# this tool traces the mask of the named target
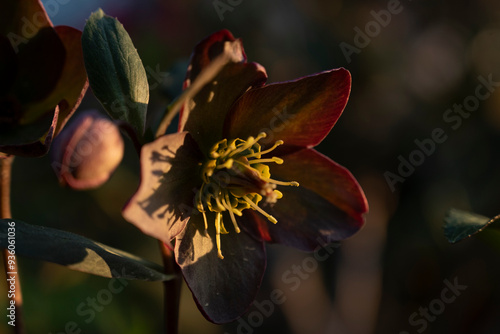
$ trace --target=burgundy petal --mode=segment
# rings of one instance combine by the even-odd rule
[[[278,149],[282,152],[290,151],[305,147],[312,147],[318,144],[327,135],[342,113],[347,102],[350,91],[351,81],[350,73],[343,68],[320,73],[293,81],[268,85],[246,92],[234,105],[226,120],[225,133],[228,138],[244,138],[257,135],[261,132],[266,132],[269,136],[261,142],[271,144],[278,140],[283,140],[286,144]]]
[[[235,39],[229,30],[224,29],[210,35],[198,43],[195,47],[191,56],[190,63],[186,77],[184,88],[190,85],[196,78],[203,68],[205,68],[211,61],[224,52],[225,46],[225,42],[233,42],[237,41],[239,47],[238,49],[240,61],[245,62],[246,60],[246,56],[240,41]]]
[[[2,60],[0,63],[0,103],[2,103],[1,99],[8,93],[14,83],[18,70],[17,58],[14,50],[8,39],[4,36],[0,34],[0,59]]]
[[[2,20],[0,20],[0,32],[6,35],[12,43],[16,45],[15,49],[17,53],[17,46],[33,36],[43,27],[53,26],[40,0],[2,0],[0,3],[0,13],[10,13],[7,15],[2,15]]]
[[[141,182],[139,188],[124,209],[122,213],[125,219],[133,224],[143,232],[162,241],[167,244],[178,234],[183,230],[194,208],[193,200],[196,189],[201,185],[201,179],[197,176],[199,167],[202,157],[196,144],[187,132],[162,136],[153,142],[143,146],[141,153]]]
[[[81,38],[82,32],[74,28],[66,26],[57,26],[55,29],[61,40],[66,50],[66,59],[62,74],[54,91],[48,100],[50,103],[52,100],[59,105],[60,113],[58,124],[56,130],[56,136],[78,107],[85,94],[88,87],[88,81],[83,60],[83,53],[81,43]]]
[[[267,76],[263,67],[255,63],[229,63],[222,69],[212,82],[204,86],[204,88],[184,105],[184,114],[181,119],[181,130],[190,132],[195,140],[200,146],[203,152],[207,152],[216,142],[222,139],[222,132],[224,120],[232,105],[243,93],[252,87],[260,87],[265,81]]]
[[[48,96],[54,89],[62,73],[66,57],[66,51],[62,42],[55,30],[51,27],[47,27],[39,30],[37,34],[26,43],[19,46],[18,58],[19,70],[13,89],[18,98],[23,105],[40,101]],[[24,112],[23,119],[27,122],[31,121],[40,117],[42,113],[53,109],[57,103],[55,103],[49,108],[41,108],[34,110],[28,107]]]
[[[263,217],[252,212],[246,212],[242,220],[242,225],[254,235],[266,241],[280,243],[308,251],[312,251],[321,243],[337,241],[347,238],[360,229],[364,223],[363,214],[367,212],[368,206],[363,191],[349,171],[314,150],[306,149],[282,157],[285,161],[283,165],[273,166],[271,175],[275,179],[299,182],[300,187],[278,187],[284,196],[271,207],[261,206],[264,210],[275,217],[279,221],[275,225],[269,222]],[[254,222],[256,215],[258,222]]]
[[[363,191],[354,177],[346,168],[336,163],[329,158],[312,149],[304,149],[295,153],[282,156],[285,162],[281,165],[271,165],[272,178],[289,181],[295,181],[299,182],[301,188],[306,188],[315,192],[353,217],[358,217],[362,214],[368,212],[368,205]]]
[[[83,60],[83,55],[81,43],[81,31],[67,26],[56,26],[55,30],[65,48],[66,55],[63,69],[58,81],[52,92],[41,101],[30,105],[28,114],[36,115],[39,114],[39,110],[44,110],[52,108],[57,105],[59,105],[60,114],[58,124],[56,130],[56,135],[58,134],[77,108],[84,96],[88,87],[88,82]],[[33,121],[29,117],[26,121]]]
[[[23,125],[17,125],[0,131],[0,152],[12,155],[32,157],[39,157],[45,155],[48,151],[53,138],[54,132],[57,124],[59,112],[59,107],[57,107],[50,113],[46,114],[35,123]]]
[[[276,218],[278,222],[274,225],[256,212],[245,212],[241,220],[243,228],[255,237],[271,243],[279,243],[306,251],[314,251],[320,245],[345,239],[357,232],[362,225],[359,221],[338,208],[314,192],[304,188],[300,189],[280,189],[284,196],[273,208],[264,206],[263,209]],[[256,217],[258,221],[254,223]]]
[[[218,258],[213,224],[209,224],[208,235],[205,234],[204,225],[202,217],[199,213],[191,218],[183,234],[177,237],[175,254],[177,262],[180,266],[184,277],[200,310],[205,315],[207,319],[215,323],[226,323],[234,320],[243,314],[254,300],[261,283],[266,264],[266,258],[264,244],[244,233],[236,233],[232,231],[228,234],[221,235],[221,247],[224,259]],[[208,215],[209,219],[215,216]]]

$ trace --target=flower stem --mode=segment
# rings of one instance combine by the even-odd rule
[[[160,248],[164,265],[165,274],[170,275],[175,275],[174,279],[163,282],[164,292],[164,328],[166,334],[178,334],[179,304],[180,306],[180,295],[182,282],[182,278],[179,267],[175,260],[174,252],[166,246],[163,242],[159,241]]]
[[[7,294],[9,301],[8,307],[13,304],[15,305],[15,326],[12,327],[12,332],[16,334],[24,333],[24,325],[22,319],[22,294],[16,256],[10,253],[8,249],[3,249],[2,251],[6,279],[13,278],[14,282],[14,291],[11,290],[11,285],[7,283]],[[10,202],[10,191],[12,164],[15,156],[11,156],[6,158],[0,159],[0,218],[5,219],[12,218]],[[8,318],[8,321],[12,320]]]

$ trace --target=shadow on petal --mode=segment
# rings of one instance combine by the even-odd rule
[[[201,183],[198,170],[201,165],[202,157],[196,144],[188,133],[184,132],[163,136],[153,142],[144,146],[141,152],[141,182],[138,190],[125,207],[123,211],[124,218],[135,225],[145,233],[162,241],[169,245],[171,239],[181,232],[195,208],[194,201],[194,196]]]
[[[202,217],[198,214],[192,217],[183,233],[177,238],[175,255],[177,262],[180,266],[185,279],[201,312],[211,321],[215,323],[226,323],[234,320],[241,316],[252,303],[260,287],[266,264],[266,255],[263,242],[255,239],[245,233],[236,233],[232,231],[221,236],[222,251],[225,259],[218,259],[217,248],[215,244],[215,229],[210,223],[207,235],[205,231]],[[215,216],[209,214],[209,222]]]
[[[230,63],[225,65],[213,80],[207,84],[191,99],[184,104],[180,123],[182,131],[189,131],[204,152],[209,150],[218,141],[222,139],[224,120],[233,103],[250,88],[262,86],[267,78],[265,70],[261,65],[254,63]]]

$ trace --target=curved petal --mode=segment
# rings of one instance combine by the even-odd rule
[[[48,151],[50,147],[58,119],[59,107],[56,106],[53,111],[44,115],[35,123],[19,125],[0,130],[0,152],[12,155],[31,157],[39,157],[45,155]]]
[[[52,108],[56,105],[59,105],[59,118],[56,130],[56,135],[61,131],[63,127],[77,108],[84,96],[88,87],[88,82],[83,60],[83,55],[81,43],[81,31],[71,27],[65,26],[56,26],[55,30],[65,48],[66,56],[61,75],[56,85],[50,94],[41,101],[35,104],[30,104],[30,110],[44,110]],[[28,119],[25,121],[32,121],[32,119]],[[35,115],[39,113],[32,113]]]
[[[242,225],[254,235],[266,241],[280,243],[308,251],[312,251],[321,243],[343,240],[358,231],[364,223],[363,214],[367,212],[368,206],[363,191],[349,171],[314,150],[306,149],[283,157],[285,164],[276,166],[272,170],[273,179],[299,181],[300,187],[279,187],[284,196],[272,207],[262,207],[265,211],[274,216],[279,222],[274,225],[258,214],[259,220],[254,224],[250,221],[248,212],[242,221]]]
[[[6,35],[13,44],[22,43],[36,34],[40,28],[44,27],[53,26],[40,0],[25,0],[21,1],[17,0],[2,0],[0,3],[0,14],[9,13],[6,15],[2,15],[2,20],[0,20],[0,32]]]
[[[181,119],[181,128],[185,131],[189,131],[204,153],[205,153],[218,141],[222,139],[222,132],[224,120],[232,105],[239,97],[252,87],[260,87],[265,81],[267,76],[263,67],[255,63],[228,63],[210,83],[206,85],[191,99],[186,102],[183,108],[186,119]]]
[[[353,217],[357,217],[362,214],[368,212],[368,204],[362,189],[352,174],[344,167],[336,163],[327,157],[313,149],[305,149],[295,153],[282,156],[284,163],[280,165],[273,165],[271,170],[273,178],[283,180],[299,182],[301,188],[306,188],[313,191]],[[360,222],[364,221],[360,218]]]
[[[66,50],[66,60],[64,64],[63,71],[56,87],[50,97],[45,100],[51,103],[56,102],[59,106],[59,119],[55,134],[59,133],[70,117],[78,107],[86,92],[88,87],[88,80],[84,65],[81,40],[82,32],[74,28],[66,26],[56,26],[55,29],[61,40]]]
[[[214,59],[225,51],[226,42],[234,44],[238,46],[236,49],[237,54],[235,58],[242,62],[246,62],[246,56],[241,42],[239,39],[235,39],[233,35],[228,30],[224,29],[210,35],[198,43],[195,47],[191,56],[190,63],[184,84],[184,88],[187,88],[196,78],[202,70],[204,68]]]
[[[197,176],[201,155],[196,144],[187,132],[162,136],[149,144],[143,146],[141,153],[141,182],[137,191],[124,208],[122,213],[124,218],[136,226],[143,232],[162,241],[168,245],[172,239],[183,230],[194,208],[193,200],[196,189],[200,187],[201,181]]]
[[[2,78],[0,81],[0,98],[7,95],[9,91],[14,83],[18,70],[17,58],[14,50],[8,39],[4,35],[0,34],[0,59],[2,60],[0,63],[0,78]],[[0,122],[2,121],[0,118]]]
[[[177,262],[180,266],[184,277],[200,310],[207,319],[215,323],[226,323],[234,320],[243,314],[253,301],[261,284],[266,264],[266,256],[263,242],[255,239],[244,233],[231,232],[227,234],[221,235],[221,247],[225,259],[218,258],[214,237],[215,232],[213,227],[209,225],[208,235],[205,234],[204,225],[201,215],[195,215],[190,220],[183,234],[177,238],[175,254]]]
[[[266,132],[269,136],[262,142],[271,144],[278,140],[283,140],[285,144],[279,148],[280,152],[290,151],[305,147],[309,148],[318,144],[330,131],[343,111],[349,96],[351,84],[351,76],[347,70],[340,68],[305,77],[294,81],[272,84],[248,91],[234,105],[226,120],[224,131],[228,138],[245,138],[256,135],[261,132]]]
[[[19,46],[19,52],[17,53],[19,70],[13,90],[24,107],[23,122],[29,122],[39,117],[48,110],[53,110],[57,104],[57,102],[52,105],[51,108],[41,108],[35,109],[29,104],[41,101],[49,96],[55,87],[61,75],[66,57],[66,51],[62,42],[55,30],[51,27],[47,27],[39,30],[37,34],[26,43]]]

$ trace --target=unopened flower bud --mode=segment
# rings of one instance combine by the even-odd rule
[[[52,165],[62,185],[67,185],[75,189],[81,190],[95,188],[105,183],[122,160],[124,148],[124,144],[119,129],[112,121],[95,111],[89,111],[80,115],[66,128],[57,136],[53,143],[52,150]]]

